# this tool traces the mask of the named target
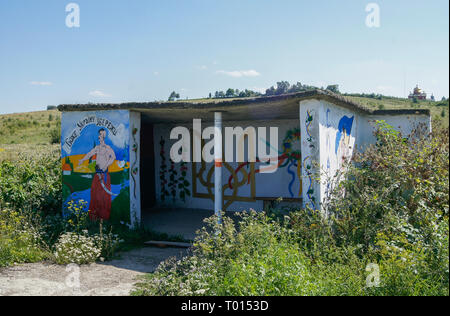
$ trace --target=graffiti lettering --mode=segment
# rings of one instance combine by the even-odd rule
[[[99,127],[103,127],[107,129],[113,136],[117,136],[118,130],[114,124],[109,120],[105,118],[98,117],[94,115],[90,115],[83,118],[76,123],[76,128],[70,133],[68,137],[65,138],[63,148],[67,153],[70,153],[73,145],[75,141],[79,138],[82,133],[83,129],[90,125],[95,125]]]

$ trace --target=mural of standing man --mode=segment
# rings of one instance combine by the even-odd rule
[[[95,172],[91,187],[91,198],[89,208],[89,215],[92,220],[99,220],[97,219],[109,220],[111,213],[111,208],[112,198],[115,194],[111,193],[111,178],[108,172],[108,168],[114,163],[116,156],[113,149],[105,143],[105,141],[107,134],[106,130],[102,128],[98,132],[99,145],[96,146],[80,160],[78,164],[80,165],[85,161],[95,157],[96,159]]]

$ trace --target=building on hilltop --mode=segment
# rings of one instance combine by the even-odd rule
[[[427,96],[427,94],[423,91],[419,87],[417,84],[413,91],[408,97],[409,99],[413,99],[415,98],[419,100],[426,100]]]

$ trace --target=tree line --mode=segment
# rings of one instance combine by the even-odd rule
[[[224,91],[221,90],[214,93],[209,93],[208,98],[213,99],[236,98],[252,97],[265,96],[272,96],[285,94],[289,93],[293,93],[309,91],[319,89],[318,87],[310,85],[306,85],[299,82],[291,85],[288,81],[281,81],[276,83],[276,86],[272,86],[263,93],[256,91],[248,89],[242,90],[230,88]],[[330,91],[335,93],[339,93],[339,85],[335,84],[333,85],[328,85],[326,89]],[[174,91],[169,95],[168,101],[174,101],[180,98],[180,94]],[[320,89],[325,90],[322,86]]]

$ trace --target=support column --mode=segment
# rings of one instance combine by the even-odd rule
[[[315,210],[321,210],[320,173],[320,145],[319,130],[320,126],[319,121],[319,115],[321,104],[319,100],[304,100],[306,101],[301,101],[299,106],[301,138],[302,170],[302,181],[303,187],[302,191],[303,207],[307,206]]]
[[[140,145],[141,119],[141,113],[132,111],[129,112],[130,124],[130,133],[129,137],[130,149],[129,155],[130,159],[130,206],[130,217],[132,227],[137,227],[141,222],[141,203],[140,180],[140,154],[141,150]]]
[[[222,182],[222,171],[223,167],[222,158],[222,112],[215,112],[214,115],[215,132],[214,137],[215,142],[214,146],[215,168],[215,179],[214,183],[215,187],[215,215],[217,215],[219,224],[223,223],[221,214],[223,205]]]

